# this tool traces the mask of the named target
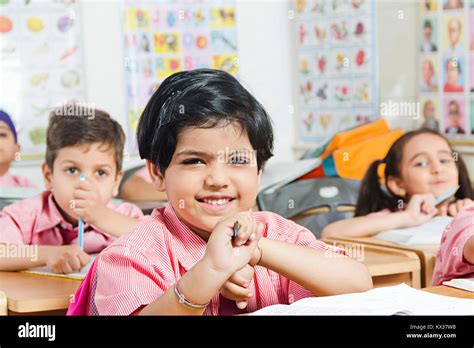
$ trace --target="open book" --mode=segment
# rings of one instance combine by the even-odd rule
[[[252,315],[474,315],[474,300],[449,297],[430,293],[412,288],[405,284],[400,285],[373,289],[366,292],[323,297],[312,297],[299,300],[290,305],[275,305],[266,307],[251,314]]]
[[[322,163],[320,157],[315,159],[307,159],[290,162],[271,162],[271,159],[265,166],[261,178],[261,182],[258,189],[258,193],[269,190],[271,192],[291,182],[317,168]]]
[[[80,272],[64,274],[54,273],[46,266],[20,271],[23,273],[55,277],[65,278],[79,280],[83,280],[86,276],[91,266],[95,259],[98,254],[91,254],[91,259],[88,264],[83,267]]]
[[[441,216],[436,216],[424,224],[417,226],[408,228],[388,230],[379,233],[374,236],[375,238],[407,246],[422,245],[440,245],[442,235],[447,225],[452,221],[453,217]]]

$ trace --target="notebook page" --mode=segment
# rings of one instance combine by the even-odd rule
[[[395,286],[373,289],[366,292],[323,297],[315,297],[302,299],[288,306],[277,305],[278,307],[273,310],[268,307],[254,313],[257,315],[299,315],[392,315],[398,312],[406,312],[418,315],[474,315],[474,300],[449,297],[430,293],[412,288],[405,284]]]
[[[418,226],[407,228],[383,231],[373,236],[376,237],[375,238],[386,241],[408,246],[421,245],[440,245],[442,235],[447,225],[452,221],[453,217],[442,216],[438,216],[433,218],[424,224]]]
[[[85,278],[93,262],[98,254],[91,254],[91,259],[87,265],[82,268],[80,272],[64,274],[54,273],[46,266],[35,268],[29,269],[20,272],[25,273],[39,275],[56,277],[74,279],[81,280]]]

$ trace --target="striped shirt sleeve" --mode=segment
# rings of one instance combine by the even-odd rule
[[[162,264],[158,273],[150,260],[138,250],[126,246],[116,245],[110,247],[101,253],[97,269],[96,276],[97,286],[95,292],[92,296],[99,315],[130,315],[143,305],[147,305],[163,294],[168,288],[165,281],[166,276],[162,274],[167,272],[166,263]]]

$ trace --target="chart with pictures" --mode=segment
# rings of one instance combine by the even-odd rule
[[[294,5],[294,13],[296,28],[297,95],[298,101],[296,110],[298,139],[305,144],[317,143],[338,132],[372,120],[377,117],[376,70],[376,51],[375,0],[344,0],[336,1],[314,0],[295,0]]]
[[[12,116],[18,130],[19,142],[22,148],[21,156],[27,158],[38,158],[44,156],[48,120],[51,109],[73,98],[79,101],[86,101],[85,75],[83,69],[83,48],[81,38],[80,13],[78,4],[72,0],[1,0],[0,8],[0,81],[2,81],[0,97],[0,107]]]
[[[200,68],[213,68],[223,70],[235,75],[238,73],[238,55],[235,0],[213,1],[183,1],[162,0],[158,1],[124,1],[122,10],[122,18],[126,96],[126,106],[128,121],[128,137],[135,140],[130,144],[132,153],[136,151],[136,141],[135,132],[139,118],[150,97],[164,79],[175,72]]]
[[[420,0],[421,12],[419,26],[420,49],[419,72],[419,97],[421,108],[420,125],[436,129],[452,139],[471,139],[474,132],[474,0]]]

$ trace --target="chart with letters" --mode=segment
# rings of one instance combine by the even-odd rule
[[[365,123],[378,117],[376,87],[377,80],[376,55],[375,1],[367,0],[339,1],[295,0],[293,11],[295,25],[297,92],[296,90],[297,101],[295,110],[297,137],[303,144],[317,143],[337,132]]]
[[[135,132],[139,118],[148,100],[164,79],[175,72],[200,68],[212,68],[224,70],[232,74],[238,74],[238,50],[236,20],[236,8],[234,0],[216,1],[180,1],[162,0],[160,1],[124,1],[121,11],[122,17],[126,107],[128,123],[128,136],[133,139],[130,143],[132,153],[136,151]]]

